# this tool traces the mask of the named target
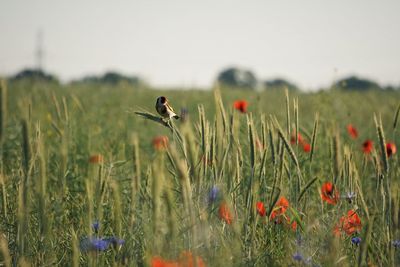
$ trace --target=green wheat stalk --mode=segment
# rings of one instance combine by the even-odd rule
[[[293,100],[294,105],[294,109],[295,125],[295,135],[296,145],[298,144],[298,140],[299,126],[299,111],[298,104],[298,100],[297,98]]]
[[[70,230],[72,231],[71,237],[72,235],[72,264],[70,264],[74,267],[79,267],[79,260],[80,256],[79,247],[79,243],[77,235],[75,231],[74,230]]]
[[[308,189],[309,190],[314,183],[318,180],[318,177],[315,177],[307,183],[301,191],[297,200],[299,203],[300,201],[305,193],[306,193]]]
[[[285,88],[285,92],[286,108],[286,120],[287,126],[286,124],[287,128],[287,136],[290,137],[290,102],[288,88]]]
[[[312,161],[315,150],[315,146],[316,144],[318,129],[319,119],[319,115],[317,112],[315,115],[313,131],[312,133],[311,144],[310,158],[309,158],[311,163]]]
[[[2,235],[4,234],[0,232],[0,250],[2,257],[2,263],[3,263],[5,267],[11,267],[12,262],[10,252],[8,247],[8,243],[7,239]]]
[[[134,113],[137,115],[142,117],[148,120],[153,121],[162,125],[168,128],[172,131],[172,126],[166,121],[165,121],[161,118],[160,117],[153,114],[149,112],[143,112],[135,111]]]
[[[298,171],[300,170],[300,166],[297,158],[293,150],[279,125],[279,124],[275,118],[275,124],[277,128],[278,131],[278,135],[282,141],[284,146],[288,152],[290,157],[298,170]]]
[[[332,140],[333,164],[334,176],[334,184],[336,184],[340,174],[341,157],[340,146],[340,141],[339,134],[337,130],[336,129],[333,137]]]
[[[386,149],[386,143],[383,128],[381,118],[380,118],[378,122],[376,115],[374,113],[374,120],[377,131],[378,138],[381,151],[381,159],[383,163],[384,169],[384,174],[387,175],[389,171],[389,164]]]
[[[393,121],[393,128],[395,131],[397,126],[398,120],[398,119],[400,111],[400,104],[399,104],[396,110],[396,111]]]
[[[2,152],[2,146],[4,139],[5,131],[7,116],[7,86],[5,80],[1,80],[0,83],[0,138],[1,154]],[[1,155],[0,155],[1,157],[3,156]]]

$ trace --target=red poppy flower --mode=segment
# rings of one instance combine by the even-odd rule
[[[390,157],[395,154],[396,154],[397,150],[396,145],[394,143],[390,143],[390,142],[386,144],[386,152],[388,157]]]
[[[185,251],[180,254],[179,264],[176,266],[183,267],[196,267],[194,266],[200,267],[204,267],[206,266],[202,258],[198,256],[194,256],[190,251]]]
[[[311,145],[308,143],[304,143],[303,146],[303,151],[307,153],[309,153],[311,150]]]
[[[163,150],[167,148],[168,144],[168,137],[166,136],[156,136],[152,141],[153,147],[157,150]]]
[[[174,261],[166,260],[158,256],[154,257],[153,257],[151,261],[151,267],[179,267],[179,263]]]
[[[90,156],[89,161],[89,163],[98,164],[100,164],[104,162],[104,159],[102,155],[101,154],[98,154]]]
[[[286,221],[285,225],[291,229],[294,230],[298,229],[297,228],[297,223],[294,219],[293,222],[290,217],[291,216],[289,216],[286,214],[285,213],[284,217],[286,220]],[[280,223],[281,223],[281,221],[277,222]]]
[[[233,105],[235,109],[239,110],[242,113],[246,113],[247,111],[247,107],[248,105],[247,101],[243,100],[236,100]]]
[[[226,202],[222,202],[220,205],[219,210],[219,217],[228,224],[231,224],[233,220],[233,217]]]
[[[198,256],[194,256],[190,251],[186,251],[182,252],[178,260],[167,260],[162,258],[158,256],[152,258],[151,263],[151,267],[196,267],[194,266],[200,267],[204,267],[206,266],[202,258]]]
[[[164,266],[164,262],[162,258],[157,256],[155,258],[154,256],[151,260],[151,266],[154,267],[162,267]]]
[[[361,220],[357,214],[354,210],[350,210],[347,212],[347,216],[342,216],[340,219],[339,224],[336,225],[334,229],[334,234],[338,236],[339,234],[340,236],[341,231],[346,233],[349,236],[361,231],[362,225]]]
[[[297,222],[295,221],[293,221],[290,226],[291,226],[291,228],[294,232],[297,228]]]
[[[293,133],[291,137],[290,142],[292,145],[296,144],[296,137],[294,133]],[[302,144],[304,140],[301,134],[299,132],[297,136],[298,142],[300,144]]]
[[[282,196],[277,202],[271,214],[270,219],[270,220],[274,220],[277,216],[283,215],[285,213],[289,206],[289,202],[286,198]],[[279,221],[278,222],[279,224]]]
[[[334,185],[330,182],[326,182],[322,185],[321,190],[321,198],[329,204],[336,205],[339,198],[339,192],[335,189]]]
[[[363,152],[366,154],[368,154],[372,152],[373,148],[373,142],[371,140],[367,139],[362,145]]]
[[[361,231],[361,225],[362,227],[361,220],[357,214],[354,210],[349,210],[347,214],[347,218],[346,216],[343,222],[342,229],[342,230],[346,232],[347,235],[351,235],[357,232]]]
[[[289,202],[283,195],[278,201],[275,206],[277,209],[278,207],[279,214],[281,214],[285,213],[287,209],[289,206]]]
[[[348,124],[347,127],[348,134],[349,134],[351,138],[356,139],[358,136],[358,132],[356,128],[351,124]]]
[[[258,214],[262,217],[266,215],[266,210],[264,206],[263,202],[260,202],[260,201],[256,203],[256,207]]]

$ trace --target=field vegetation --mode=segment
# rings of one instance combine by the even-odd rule
[[[210,91],[155,90],[107,85],[64,86],[56,84],[24,82],[7,83],[3,81],[1,87],[0,130],[0,261],[5,266],[337,266],[400,266],[400,167],[395,145],[399,144],[398,123],[400,96],[398,91],[382,91],[348,92],[332,90],[309,93],[268,90],[260,92],[214,88]],[[156,97],[165,95],[182,119],[169,121],[167,127],[137,114],[157,115],[154,108]]]

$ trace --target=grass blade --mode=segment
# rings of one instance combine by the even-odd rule
[[[310,181],[309,181],[301,191],[298,198],[298,202],[300,202],[300,200],[301,200],[303,196],[307,191],[318,179],[319,178],[315,177]]]

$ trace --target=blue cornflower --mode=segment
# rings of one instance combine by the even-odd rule
[[[400,248],[400,240],[394,240],[392,243],[393,245],[396,249]]]
[[[113,245],[113,247],[121,246],[126,242],[122,239],[120,239],[116,237],[112,237],[108,238],[102,239],[108,242],[109,244]]]
[[[122,246],[125,242],[125,241],[116,237],[103,238],[93,237],[86,237],[82,239],[80,243],[80,247],[81,251],[85,252],[98,251],[104,251],[108,249],[111,244],[115,249],[118,246]]]
[[[304,257],[303,259],[303,255],[298,252],[297,252],[293,255],[293,259],[296,261],[303,261]]]
[[[86,237],[82,239],[80,243],[80,247],[81,251],[85,252],[94,251],[104,251],[109,247],[110,243],[106,240],[100,239],[102,238],[92,237]]]
[[[211,189],[209,193],[208,198],[209,203],[212,203],[216,201],[218,197],[219,193],[219,189],[215,184]]]
[[[99,221],[96,220],[93,224],[92,222],[92,227],[95,232],[95,233],[99,233],[98,232],[100,225]]]
[[[359,237],[355,237],[351,238],[351,241],[353,244],[358,246],[361,242],[361,238]]]

